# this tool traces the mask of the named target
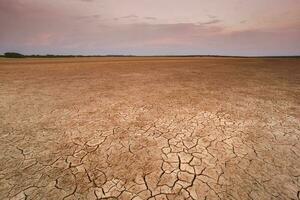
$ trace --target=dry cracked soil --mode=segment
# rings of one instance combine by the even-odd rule
[[[300,59],[226,58],[82,58],[9,60],[1,58],[0,66],[0,199],[8,200],[35,199],[103,199],[140,200],[185,199],[189,200],[230,199],[300,199],[300,128],[299,124],[300,109]]]

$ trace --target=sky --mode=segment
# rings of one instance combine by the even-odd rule
[[[114,54],[139,55],[188,55],[192,54],[213,55],[264,56],[295,55],[300,55],[300,0],[0,0],[0,54],[11,51],[27,54],[53,54],[100,55]]]

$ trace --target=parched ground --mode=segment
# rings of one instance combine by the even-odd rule
[[[300,59],[248,59],[226,58],[69,58],[67,59],[42,59],[0,60],[0,199],[132,199],[136,200],[145,199],[179,199],[243,199],[300,199]]]

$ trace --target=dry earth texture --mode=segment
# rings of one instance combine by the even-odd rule
[[[227,58],[70,58],[66,59],[44,59],[0,60],[0,199],[128,199],[139,200],[184,199],[194,200],[208,199],[291,199],[298,200],[300,196],[300,129],[299,125],[300,73],[300,59],[249,59]]]

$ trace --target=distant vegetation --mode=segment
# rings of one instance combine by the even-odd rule
[[[24,55],[19,53],[13,52],[8,52],[3,55],[0,55],[0,57],[13,58],[61,58],[78,57],[133,57],[133,55],[55,55],[51,54],[43,55]]]
[[[24,58],[25,56],[19,53],[12,52],[8,52],[4,54],[4,57],[9,58]]]
[[[51,54],[43,55],[24,55],[19,53],[13,52],[8,52],[3,55],[0,55],[0,57],[13,58],[63,58],[82,57],[216,57],[243,58],[300,58],[300,56],[232,56],[214,55],[158,55],[146,56],[126,55],[55,55]]]
[[[1,57],[12,58],[51,58],[66,57],[78,57],[80,56],[72,55],[24,55],[19,53],[13,52],[8,52],[3,55],[0,55]]]

